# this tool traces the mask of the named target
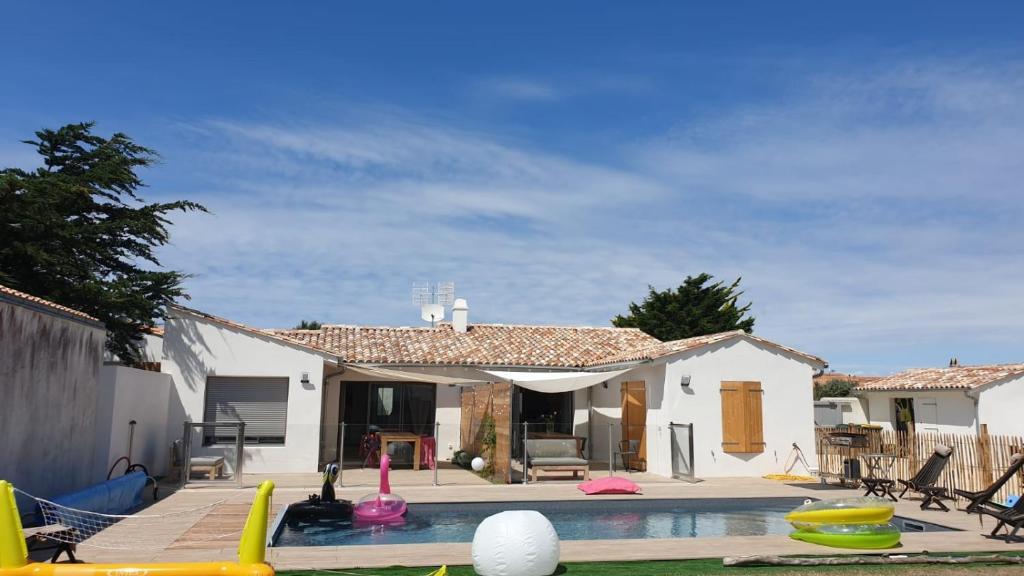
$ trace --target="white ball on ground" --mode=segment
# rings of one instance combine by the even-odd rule
[[[558,536],[549,520],[538,511],[506,511],[487,517],[477,526],[472,545],[473,568],[479,576],[549,576],[557,569],[560,553],[560,546]]]
[[[485,465],[485,460],[481,457],[475,457],[471,462],[471,467],[474,471],[478,472],[482,471]]]

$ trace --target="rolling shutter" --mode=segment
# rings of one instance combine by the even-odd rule
[[[207,379],[204,422],[245,422],[245,444],[283,444],[285,437],[288,393],[288,377],[243,377],[211,376]],[[205,439],[206,443],[218,443],[233,442],[235,430],[231,428],[218,428],[207,434]]]
[[[762,403],[762,389],[759,382],[746,382],[725,381],[721,383],[722,423],[722,450],[728,453],[759,453],[764,451]]]

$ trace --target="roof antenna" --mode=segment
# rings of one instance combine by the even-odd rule
[[[439,283],[419,282],[414,282],[412,286],[412,295],[413,303],[419,305],[421,310],[421,318],[431,323],[431,328],[435,328],[436,323],[443,320],[445,307],[453,304],[455,287],[454,282],[448,281]]]

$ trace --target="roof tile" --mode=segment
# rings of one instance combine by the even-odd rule
[[[98,319],[85,313],[53,302],[39,297],[35,296],[1,285],[0,286],[0,293],[19,299],[34,303],[34,304],[55,310],[71,316],[96,322],[100,322]]]
[[[924,368],[912,369],[869,382],[860,384],[855,388],[859,391],[903,391],[949,389],[974,389],[1016,374],[1024,374],[1024,364],[961,366],[942,368]]]

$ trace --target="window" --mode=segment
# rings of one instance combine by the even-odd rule
[[[245,444],[284,445],[285,437],[288,391],[288,377],[239,377],[211,376],[207,379],[204,422],[245,422]],[[236,429],[209,427],[204,434],[204,444],[235,444]]]
[[[762,390],[760,382],[748,382],[722,381],[721,387],[722,421],[723,436],[722,449],[728,453],[760,453],[764,451],[762,411]]]

